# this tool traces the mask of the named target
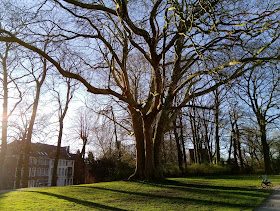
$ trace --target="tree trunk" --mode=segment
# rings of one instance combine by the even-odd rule
[[[21,176],[23,161],[23,155],[24,154],[20,153],[19,158],[17,165],[16,178],[16,187],[17,189],[20,188],[20,184],[22,176],[21,178]]]
[[[33,128],[36,116],[40,93],[40,87],[38,87],[36,92],[36,96],[34,101],[32,114],[31,117],[29,124],[26,141],[25,140],[24,158],[23,166],[24,166],[23,178],[22,185],[23,188],[27,188],[28,186],[28,180],[29,174],[28,176],[29,170],[29,162],[31,146],[31,143]]]
[[[121,154],[121,143],[119,140],[118,142],[117,131],[115,116],[113,111],[113,107],[111,105],[112,120],[113,118],[114,127],[115,143],[116,148],[118,153],[118,159],[119,161],[122,155]]]
[[[237,171],[239,169],[237,155],[237,146],[236,133],[234,129],[232,131],[232,135],[233,149],[234,163],[234,167]]]
[[[63,121],[60,120],[59,123],[59,133],[57,145],[56,150],[56,154],[54,162],[53,172],[52,175],[51,186],[57,186],[57,171],[58,165],[60,154],[61,148],[61,144],[63,132]]]
[[[194,159],[194,163],[198,163],[198,156],[197,139],[195,130],[196,124],[195,126],[195,121],[193,116],[190,117],[190,122],[192,134],[193,139],[194,151],[193,155]]]
[[[215,117],[215,143],[216,159],[216,164],[219,164],[220,162],[220,147],[219,132],[218,117],[218,112],[216,112]]]
[[[139,113],[132,108],[133,107],[128,106],[128,108],[130,112],[132,120],[134,136],[135,137],[136,153],[136,166],[134,174],[129,177],[130,180],[143,180],[145,177],[145,151],[144,140],[143,125],[140,113]]]
[[[142,117],[143,122],[143,126],[145,142],[145,152],[146,150],[145,159],[145,179],[149,181],[149,180],[153,180],[155,176],[154,154],[153,138],[152,119],[148,117]]]
[[[0,162],[0,190],[6,188],[6,183],[5,185],[6,178],[5,180],[6,174],[5,161],[6,157],[7,147],[7,137],[8,117],[8,112],[7,114],[8,106],[8,77],[6,59],[7,61],[7,51],[6,49],[6,54],[2,61],[3,73],[3,104],[2,123],[2,141],[1,145]]]
[[[85,154],[87,141],[87,137],[85,136],[80,137],[82,138],[83,144],[81,152],[81,156],[84,161],[85,158]],[[111,153],[110,154],[111,156]]]
[[[229,163],[231,158],[232,147],[233,143],[233,136],[231,133],[230,140],[230,146],[228,152],[228,158],[227,162]]]
[[[216,90],[215,99],[215,143],[216,159],[216,164],[219,164],[220,162],[220,148],[219,131],[219,97],[218,90]]]
[[[242,155],[241,146],[240,134],[239,129],[237,124],[236,126],[236,135],[237,141],[238,155],[240,163],[241,171],[242,173],[244,170],[244,163]]]
[[[266,135],[266,126],[264,125],[260,125],[261,139],[262,146],[263,150],[264,161],[265,171],[266,174],[270,174],[272,173],[270,157],[269,152],[269,146],[267,142]]]
[[[154,158],[155,174],[154,178],[158,180],[162,180],[164,177],[163,173],[162,156],[162,143],[164,139],[164,135],[166,131],[166,126],[169,125],[169,121],[171,121],[169,118],[168,113],[169,109],[166,109],[166,106],[165,109],[163,109],[160,115],[158,123],[155,131],[154,138],[153,143],[154,141]],[[182,158],[182,152],[181,154],[181,160]],[[179,142],[178,136],[177,139]]]
[[[37,110],[39,102],[41,88],[43,84],[46,77],[47,67],[46,59],[44,59],[43,62],[43,72],[40,81],[36,80],[38,79],[35,79],[36,83],[36,95],[34,100],[32,112],[28,128],[27,133],[26,142],[25,140],[24,159],[23,166],[24,168],[22,186],[23,188],[27,188],[28,186],[29,161],[31,146],[31,142],[33,130],[33,128],[35,121]],[[46,46],[47,42],[45,45],[45,49],[46,47]]]
[[[187,166],[187,159],[185,145],[184,137],[183,128],[182,115],[183,114],[179,115],[180,125],[180,135],[181,141],[183,152],[184,168],[188,167]]]
[[[183,162],[183,156],[180,143],[179,136],[177,130],[176,119],[173,120],[173,125],[174,129],[173,130],[175,137],[176,144],[177,148],[177,154],[178,162],[178,166],[182,175],[184,173]]]

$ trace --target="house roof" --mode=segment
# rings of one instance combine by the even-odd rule
[[[57,146],[39,143],[31,143],[30,157],[31,156],[38,157],[55,158]],[[13,156],[11,155],[16,155],[20,153],[25,150],[24,149],[23,142],[21,141],[15,141],[8,144],[8,152],[7,154]],[[60,154],[60,159],[64,159],[73,160],[74,158],[73,154],[69,153],[69,147],[61,147]]]

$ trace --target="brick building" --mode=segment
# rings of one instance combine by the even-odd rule
[[[30,156],[29,163],[29,174],[28,187],[34,187],[51,186],[51,181],[53,170],[56,151],[56,146],[46,144],[36,143],[32,143],[31,146]],[[8,153],[7,160],[9,160],[8,173],[9,171],[9,186],[16,189],[17,178],[19,183],[19,187],[23,186],[21,180],[23,173],[22,163],[23,155],[20,153],[24,151],[23,150],[22,142],[18,141],[14,141],[8,145]],[[74,155],[69,152],[69,147],[61,147],[60,157],[59,159],[57,171],[57,186],[62,186],[73,185],[74,177],[74,170],[75,164]],[[18,171],[18,168],[21,168],[21,172]]]

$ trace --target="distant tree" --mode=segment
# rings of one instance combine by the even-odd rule
[[[71,84],[71,80],[70,79],[66,79],[65,82],[67,86],[66,91],[67,89],[65,99],[62,99],[61,94],[59,91],[53,90],[56,94],[56,98],[58,103],[58,109],[59,127],[59,131],[57,145],[56,154],[54,162],[53,172],[52,175],[51,186],[56,186],[57,184],[57,171],[60,154],[61,145],[63,133],[64,121],[66,115],[69,107],[69,104],[73,97],[75,89],[75,86]]]
[[[33,62],[35,61],[30,60],[31,64],[30,63],[31,67],[26,68],[30,68],[30,74],[33,76],[35,84],[36,84],[36,88],[34,100],[32,107],[32,111],[29,123],[25,142],[24,153],[24,157],[23,166],[24,168],[22,180],[22,185],[23,189],[28,187],[29,167],[29,162],[31,146],[32,137],[33,129],[37,112],[37,108],[38,108],[41,90],[42,87],[45,80],[48,68],[47,61],[45,58],[39,58],[41,65],[38,67],[34,66]],[[44,47],[44,51],[46,51],[47,43],[45,43]],[[39,75],[38,73],[39,70]],[[38,74],[39,76],[36,75]]]
[[[86,146],[89,144],[90,140],[89,140],[92,135],[93,131],[93,126],[94,122],[93,121],[93,117],[91,114],[89,109],[82,107],[80,107],[77,113],[76,120],[76,132],[79,137],[82,141],[81,157],[84,161],[86,152]]]
[[[280,103],[279,92],[280,88],[279,83],[280,83],[279,78],[280,80],[279,64],[272,64],[261,66],[249,72],[244,77],[244,81],[240,83],[239,89],[241,94],[239,96],[243,101],[243,102],[249,106],[253,113],[256,121],[259,128],[259,132],[261,140],[262,147],[262,151],[264,159],[265,171],[267,174],[272,173],[271,164],[269,145],[267,138],[267,132],[269,125],[273,123],[280,117],[279,104]]]
[[[9,43],[3,43],[1,47],[3,47],[3,53],[0,52],[0,56],[1,70],[2,78],[1,79],[3,91],[3,105],[2,110],[3,108],[2,119],[2,138],[0,156],[0,189],[5,187],[5,180],[6,182],[5,175],[6,170],[5,164],[7,148],[8,128],[8,120],[22,100],[22,93],[17,83],[17,79],[24,77],[18,75],[18,77],[13,76],[13,73],[17,65],[17,61],[16,54],[14,50],[13,44]],[[10,110],[8,106],[9,97],[10,99],[9,93],[11,89],[15,92],[18,92],[18,99],[13,99],[13,105]],[[14,84],[13,88],[10,84]],[[15,98],[15,94],[13,94],[13,98]]]

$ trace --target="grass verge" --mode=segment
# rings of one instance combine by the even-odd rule
[[[98,183],[87,185],[47,188],[22,189],[17,191],[12,191],[4,193],[0,193],[0,210],[115,210],[119,211],[124,210],[252,210],[269,196],[272,190],[260,188],[260,180],[254,175],[248,176],[230,176],[208,177],[176,178],[171,178],[162,183],[129,182],[123,181]],[[275,186],[280,184],[280,176],[269,176]]]

